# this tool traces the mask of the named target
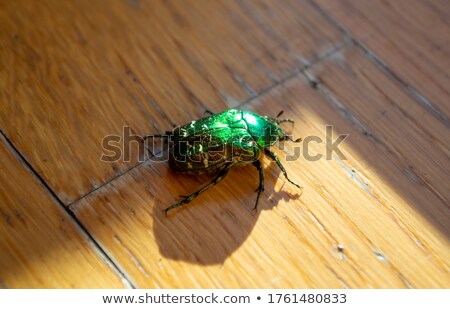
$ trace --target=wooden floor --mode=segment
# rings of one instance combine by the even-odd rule
[[[450,288],[450,131],[450,3],[444,0],[284,1],[265,0],[251,1],[133,1],[6,1],[0,1],[0,286],[4,288],[96,288]],[[170,171],[167,163],[143,159],[137,143],[133,141],[129,160],[101,162],[103,137],[110,135],[122,136],[123,126],[136,135],[160,132],[204,116],[206,110],[218,112],[231,107],[239,107],[275,117],[282,109],[287,117],[294,119],[293,137],[317,137],[326,142],[326,125],[333,125],[333,140],[340,134],[349,134],[339,147],[344,156],[311,160],[303,155],[296,160],[285,159],[299,146],[287,142],[284,150],[277,151],[290,177],[304,187],[303,193],[286,181],[274,162],[265,159],[266,188],[257,212],[252,212],[259,178],[253,166],[232,170],[228,177],[187,206],[164,217],[162,210],[206,183],[212,177],[179,175]],[[330,145],[312,142],[308,148],[310,155],[325,154]]]

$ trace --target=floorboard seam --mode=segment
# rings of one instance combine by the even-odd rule
[[[449,128],[450,126],[450,119],[441,111],[427,98],[412,86],[405,81],[399,76],[373,51],[366,46],[360,41],[353,37],[353,35],[337,20],[316,3],[314,0],[308,0],[311,4],[322,16],[336,27],[353,41],[356,47],[360,49],[366,56],[370,60],[379,67],[391,78],[402,86],[404,91],[416,102],[427,110],[439,121]]]
[[[44,180],[37,172],[23,155],[18,150],[7,136],[1,128],[0,131],[0,138],[16,159],[18,159],[27,170],[33,175],[40,185],[41,185],[46,189],[50,196],[63,211],[68,214],[78,228],[83,237],[85,237],[96,252],[100,259],[106,263],[116,274],[120,279],[124,285],[130,288],[135,288],[135,287],[122,270],[112,259],[82,224],[71,210],[64,206],[63,202],[58,197]]]

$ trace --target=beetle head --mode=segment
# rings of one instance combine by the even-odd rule
[[[294,124],[293,120],[288,118],[282,119],[278,118],[284,113],[283,109],[282,111],[280,111],[276,117],[265,116],[270,123],[276,124],[275,135],[279,138],[276,138],[280,141],[288,140],[294,142],[299,142],[303,139],[301,138],[295,139],[295,140],[289,135],[287,135],[285,131],[281,128],[280,124],[282,123],[286,123],[286,122]]]
[[[244,120],[246,124],[248,131],[251,135],[256,141],[260,147],[265,147],[274,145],[276,142],[284,140],[298,141],[300,140],[294,140],[281,128],[280,123],[287,122],[293,123],[293,121],[289,119],[279,119],[280,113],[277,117],[265,116],[261,116],[254,113],[244,111],[246,112],[242,112],[242,120]]]

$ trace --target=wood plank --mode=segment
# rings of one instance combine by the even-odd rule
[[[24,165],[4,139],[0,136],[0,165],[2,169],[0,176],[0,253],[0,287],[5,288],[116,288],[128,286],[117,271],[66,212]]]
[[[386,288],[423,287],[450,287],[448,268],[449,253],[448,230],[449,223],[447,193],[438,182],[446,173],[441,154],[432,153],[435,163],[443,169],[423,170],[421,148],[411,149],[410,139],[397,144],[397,138],[386,133],[402,126],[402,133],[412,131],[411,136],[419,143],[426,145],[426,130],[414,120],[424,112],[414,108],[417,103],[357,49],[351,48],[335,55],[308,73],[317,75],[319,83],[318,92],[304,78],[293,78],[245,106],[262,114],[275,115],[281,110],[296,121],[293,136],[317,136],[325,140],[325,126],[332,123],[335,134],[345,133],[350,135],[341,148],[347,159],[309,161],[302,158],[287,162],[286,156],[281,156],[290,177],[302,184],[305,189],[302,195],[284,180],[274,163],[266,160],[266,187],[258,213],[252,212],[258,180],[256,171],[252,166],[233,170],[225,180],[182,209],[165,218],[160,211],[179,200],[178,195],[193,191],[207,181],[207,176],[195,177],[171,173],[166,163],[154,162],[139,166],[71,206],[77,217],[122,266],[138,287],[204,287],[303,288],[382,287]],[[326,152],[325,144],[310,143],[310,154]],[[380,115],[384,110],[390,120],[375,126],[376,112]],[[408,118],[399,119],[399,101],[406,105]],[[330,93],[326,94],[325,89],[340,98],[345,107],[337,108]],[[416,180],[431,177],[434,192],[428,184]],[[434,138],[444,144],[447,136],[435,133]],[[366,72],[376,80],[370,84],[361,72]],[[443,124],[427,114],[434,127]],[[409,160],[406,164],[398,154],[407,154]],[[409,163],[415,172],[405,172]],[[292,145],[286,144],[287,151],[293,153]],[[366,107],[366,114],[359,111]]]
[[[328,14],[334,18],[376,55],[388,68],[411,88],[411,92],[427,106],[434,115],[448,126],[450,114],[450,107],[448,103],[450,84],[449,78],[450,60],[449,54],[446,48],[450,40],[450,13],[448,1],[412,1],[408,0],[382,1],[332,1],[314,0]]]
[[[240,2],[232,1],[158,1],[145,2],[127,1],[48,1],[39,2],[7,1],[2,4],[0,42],[2,49],[0,60],[0,121],[3,131],[64,203],[68,204],[136,165],[139,159],[137,145],[132,146],[131,162],[103,162],[99,160],[102,153],[101,140],[106,135],[122,135],[122,126],[130,126],[134,133],[143,134],[160,131],[201,116],[206,109],[219,111],[245,100],[296,71],[299,67],[316,60],[340,43],[343,35],[328,22],[307,2],[287,1],[282,4],[271,1]]]
[[[446,180],[449,173],[448,158],[450,139],[447,128],[432,116],[425,108],[402,92],[398,91],[398,87],[378,69],[376,65],[367,60],[364,54],[355,48],[349,52],[342,54],[339,62],[329,61],[317,66],[312,72],[324,87],[334,94],[338,101],[342,102],[352,115],[364,123],[360,128],[371,138],[383,145],[392,153],[392,157],[397,157],[399,167],[401,167],[403,172],[431,191],[441,203],[448,203],[449,199],[450,185]],[[340,83],[341,77],[353,81],[345,84]],[[449,228],[443,224],[442,228]],[[428,211],[434,211],[431,207]],[[441,215],[435,214],[436,218]]]

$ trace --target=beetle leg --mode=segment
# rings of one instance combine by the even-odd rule
[[[151,156],[155,154],[150,150],[150,149],[148,145],[146,144],[146,140],[150,138],[160,138],[162,139],[167,138],[166,142],[168,140],[169,140],[173,133],[169,131],[166,131],[165,134],[154,134],[146,135],[142,138],[144,145],[144,146],[147,151]]]
[[[259,186],[256,191],[258,192],[257,195],[256,202],[254,208],[255,211],[257,208],[260,196],[260,195],[264,190],[264,174],[262,166],[260,161],[258,160],[256,161],[254,161],[253,164],[255,166],[259,173],[259,177],[260,181]]]
[[[219,183],[228,173],[231,167],[235,165],[238,162],[233,162],[224,167],[219,173],[215,179],[214,179],[208,184],[192,194],[188,196],[187,196],[181,201],[163,210],[164,214],[167,215],[167,212],[173,209],[189,203],[199,195],[208,189]]]
[[[295,143],[301,142],[303,139],[301,137],[296,139],[297,140],[292,139],[292,137],[288,135],[284,135],[286,136],[283,136],[278,140],[281,141],[287,140]]]
[[[165,134],[155,134],[145,135],[143,138],[143,140],[145,140],[149,138],[169,138],[173,133],[170,131],[166,131]]]
[[[286,179],[291,183],[297,187],[302,190],[303,188],[295,182],[293,181],[289,178],[285,169],[281,163],[279,159],[275,153],[266,148],[265,149],[265,153],[269,155],[272,159],[274,159],[277,164],[283,173]]]

